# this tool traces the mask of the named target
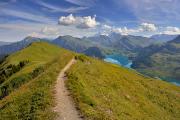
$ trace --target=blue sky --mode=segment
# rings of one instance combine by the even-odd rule
[[[155,34],[180,34],[180,0],[0,0],[0,41],[17,41],[22,39],[27,36],[42,37],[54,38],[60,35],[70,35],[78,37],[87,36],[91,36],[97,34],[105,34],[107,35],[112,32],[116,32],[127,35],[128,34],[136,35],[149,36]]]

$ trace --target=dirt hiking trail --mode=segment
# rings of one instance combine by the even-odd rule
[[[54,111],[58,113],[58,118],[57,116],[56,120],[84,120],[80,117],[79,113],[75,107],[75,106],[69,92],[66,87],[65,84],[65,80],[68,79],[64,76],[66,76],[65,73],[76,61],[75,59],[72,59],[61,71],[57,79],[57,82],[55,88],[55,92],[56,106],[54,107]]]

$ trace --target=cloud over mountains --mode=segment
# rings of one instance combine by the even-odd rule
[[[165,30],[160,34],[168,34],[172,35],[176,34],[180,34],[180,28],[176,27],[169,26],[165,28]]]
[[[114,32],[119,33],[125,35],[132,34],[136,34],[144,32],[149,33],[154,32],[158,30],[158,28],[155,24],[149,23],[140,23],[142,24],[138,25],[138,27],[134,28],[127,28],[127,26],[121,27],[115,27],[107,25],[106,24],[102,26],[102,33],[104,34],[108,34],[110,32]]]
[[[62,25],[68,26],[71,25],[75,25],[76,27],[84,29],[89,28],[93,28],[97,26],[99,24],[96,20],[96,16],[91,17],[91,16],[78,17],[74,16],[71,14],[67,16],[61,16],[59,19],[59,24]]]
[[[143,23],[142,22],[141,27],[143,30],[144,31],[150,31],[151,32],[152,31],[156,31],[157,30],[157,26],[156,28],[155,24],[147,23]]]

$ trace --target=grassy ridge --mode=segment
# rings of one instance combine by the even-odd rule
[[[30,64],[22,70],[12,76],[10,80],[4,81],[11,83],[8,81],[15,80],[13,78],[21,77],[28,74],[30,72],[36,68],[40,65],[41,66],[43,65],[44,72],[40,73],[38,76],[33,79],[30,79],[19,86],[19,88],[14,89],[11,93],[0,101],[0,120],[12,120],[37,119],[53,119],[55,113],[53,113],[50,109],[52,106],[54,101],[53,100],[52,92],[54,84],[56,80],[56,78],[60,71],[69,61],[73,57],[73,53],[63,49],[61,49],[53,45],[50,45],[46,43],[33,43],[31,46],[9,57],[8,60],[9,63],[13,63],[15,64],[22,60],[27,59],[29,60],[31,64]]]
[[[68,72],[68,78],[67,85],[71,92],[75,100],[77,105],[82,113],[89,120],[93,119],[96,120],[133,120],[137,119],[139,120],[143,119],[150,120],[178,120],[180,117],[180,111],[179,113],[180,105],[180,88],[165,82],[153,79],[147,78],[139,74],[134,71],[130,70],[114,65],[97,60],[86,57],[76,57],[78,61]]]
[[[7,60],[9,63],[16,64],[20,61],[24,60],[28,60],[27,59],[33,63],[40,63],[38,62],[42,63],[50,61],[55,57],[55,55],[59,53],[60,48],[55,46],[56,45],[51,45],[45,42],[37,42],[33,43],[28,47],[27,48],[17,52],[8,57]]]
[[[71,92],[78,107],[87,120],[93,120],[132,120],[136,119],[141,120],[141,119],[152,120],[178,120],[180,117],[180,88],[165,82],[145,77],[134,71],[114,65],[95,59],[81,55],[76,55],[77,63],[73,65],[71,69],[67,73],[68,79],[67,86]],[[0,101],[0,120],[23,120],[28,119],[37,120],[52,120],[56,115],[51,108],[54,104],[53,95],[53,90],[56,79],[61,70],[72,58],[75,54],[71,52],[43,42],[36,42],[30,46],[8,57],[4,63],[0,67],[4,67],[10,64],[18,65],[20,61],[27,60],[30,62],[22,68],[22,69],[14,74],[0,85],[0,88],[5,85],[10,88],[11,92]],[[42,68],[44,70],[40,72],[34,72],[37,73],[34,78],[32,73],[38,68]],[[14,88],[12,83],[15,83],[19,86]],[[22,78],[29,78],[22,82]]]
[[[10,65],[16,65],[20,63],[18,62],[25,61],[29,61],[27,65],[21,70],[8,78],[1,84],[0,85],[0,96],[7,96],[9,93],[23,84],[29,81],[39,75],[33,75],[41,72],[39,71],[36,72],[37,68],[38,69],[40,70],[45,64],[51,61],[59,54],[60,48],[50,44],[43,42],[38,42],[34,43],[28,47],[9,56],[0,66],[0,68],[5,68]]]

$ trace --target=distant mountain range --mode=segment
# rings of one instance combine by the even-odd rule
[[[156,34],[158,35],[154,35],[149,38],[156,40],[158,42],[162,43],[163,42],[167,42],[172,40],[176,38],[178,35],[174,35],[160,34]]]
[[[66,36],[60,36],[54,40],[51,41],[52,43],[60,46],[67,49],[77,52],[82,52],[88,48],[89,47],[93,46],[93,44],[89,41],[79,38],[73,37],[68,35]]]
[[[70,36],[59,36],[59,37],[53,40],[48,40],[39,38],[31,37],[26,37],[24,40],[13,43],[6,45],[7,44],[0,46],[0,54],[1,58],[6,55],[13,53],[26,47],[32,43],[36,41],[45,41],[59,46],[73,51],[76,52],[80,53],[84,53],[96,57],[102,58],[104,55],[100,49],[94,44],[89,41],[87,41],[83,39],[78,38]],[[88,51],[92,49],[92,52]],[[94,48],[91,48],[92,47]]]
[[[0,46],[2,46],[7,45],[12,43],[8,42],[0,41]]]
[[[104,53],[102,51],[102,47],[101,49],[95,45],[95,44],[88,40],[74,37],[68,35],[66,36],[60,36],[54,40],[53,40],[50,42],[61,47],[74,51],[79,53],[83,53],[89,56],[97,57],[100,58],[104,58]]]
[[[53,40],[44,39],[32,37],[26,37],[24,40],[13,43],[0,42],[0,55],[4,55],[12,53],[22,49],[30,44],[35,41],[46,41],[57,45],[64,48],[77,52],[82,53],[86,53],[88,48],[92,47],[96,47],[97,52],[94,48],[93,50],[93,54],[91,51],[92,56],[95,56],[101,58],[107,54],[115,53],[122,54],[129,57],[133,57],[133,58],[145,47],[150,46],[150,45],[159,43],[160,39],[157,38],[161,38],[165,39],[166,38],[167,39],[163,41],[171,40],[169,39],[174,37],[175,36],[167,35],[161,35],[161,37],[156,35],[149,38],[147,37],[138,36],[126,35],[122,35],[118,33],[113,32],[107,36],[105,35],[97,35],[90,37],[88,37],[78,38],[67,35],[68,36],[60,36],[57,38]],[[97,56],[97,54],[95,53],[101,53],[101,55]],[[101,52],[97,51],[100,50]]]
[[[103,59],[105,57],[100,48],[96,47],[90,47],[84,51],[82,52],[85,54],[89,56],[96,57]]]
[[[123,47],[124,49],[131,50],[134,48],[145,47],[150,45],[151,44],[155,42],[153,39],[145,37],[139,36],[126,35],[122,35],[118,33],[114,33],[114,32],[107,36],[105,35],[99,35],[91,37],[86,38],[89,39],[93,41],[94,42],[105,45],[105,46],[118,47],[119,47],[119,45]],[[132,46],[133,48],[131,48]]]
[[[133,63],[132,67],[146,74],[153,76],[163,77],[167,77],[176,79],[180,80],[180,35],[173,40],[172,40],[162,45],[152,45],[145,48],[141,51],[133,62]]]
[[[155,43],[156,41],[153,39],[145,37],[139,36],[126,35],[122,35],[117,33],[111,33],[111,34],[107,36],[105,35],[99,35],[91,37],[85,38],[87,39],[94,42],[96,44],[100,46],[102,46],[102,45],[109,48],[114,52],[115,51],[125,55],[132,56],[132,54],[135,54],[144,47],[148,46]]]
[[[5,55],[10,54],[17,51],[22,49],[26,47],[31,43],[37,41],[45,41],[40,39],[41,38],[30,37],[26,37],[24,40],[16,42],[9,44],[5,44],[7,45],[0,46],[0,55]]]

